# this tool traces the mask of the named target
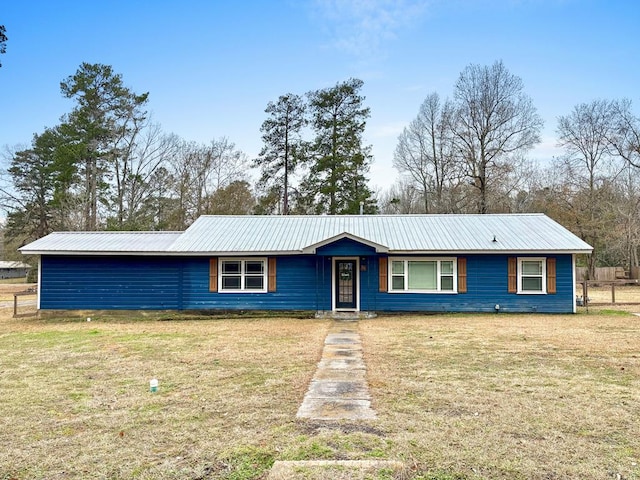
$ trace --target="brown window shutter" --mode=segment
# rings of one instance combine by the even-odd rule
[[[276,258],[272,257],[268,259],[268,292],[276,292]]]
[[[517,293],[517,257],[508,257],[508,293]]]
[[[457,260],[458,289],[458,293],[467,293],[467,259],[464,257],[459,257]]]
[[[547,258],[546,272],[547,276],[547,294],[556,294],[556,258]]]
[[[379,292],[387,292],[388,288],[388,259],[385,257],[379,257]]]
[[[209,292],[217,292],[218,288],[217,282],[218,280],[218,259],[215,257],[210,259],[209,285]]]

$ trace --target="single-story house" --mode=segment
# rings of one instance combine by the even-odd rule
[[[31,267],[30,265],[22,262],[14,261],[0,261],[0,279],[4,279],[23,278],[27,277],[29,271]]]
[[[576,254],[589,254],[593,248],[544,214],[500,214],[492,215],[240,216],[202,216],[183,232],[55,232],[21,248],[21,253],[39,255],[38,309],[300,310],[321,312],[481,312],[575,312]]]

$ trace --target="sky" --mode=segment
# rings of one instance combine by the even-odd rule
[[[153,0],[0,0],[0,25],[6,26],[7,52],[0,59],[0,149],[29,146],[33,135],[58,124],[61,116],[73,109],[73,102],[60,94],[60,82],[76,72],[82,62],[108,64],[135,93],[149,92],[148,111],[163,130],[203,144],[225,136],[250,158],[255,158],[261,147],[260,129],[268,103],[287,93],[299,94],[330,87],[353,77],[364,81],[362,92],[371,111],[364,137],[365,144],[372,146],[371,186],[379,190],[387,189],[399,176],[391,164],[399,133],[417,115],[420,105],[429,94],[436,91],[442,98],[451,97],[459,75],[469,64],[490,65],[499,60],[524,82],[524,87],[545,123],[541,144],[528,154],[533,159],[543,163],[560,154],[555,137],[558,116],[568,115],[576,105],[598,99],[631,99],[637,114],[640,110],[640,2],[636,0],[183,0],[179,1]]]

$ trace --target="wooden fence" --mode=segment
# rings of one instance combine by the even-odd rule
[[[624,279],[637,279],[640,272],[639,267],[633,267],[631,271],[627,271],[622,267],[597,267],[595,270],[595,277],[589,280],[600,281],[605,281],[609,282]],[[576,267],[576,273],[577,281],[581,282],[585,280],[587,269],[586,267]]]
[[[611,281],[595,280],[582,280],[577,286],[577,290],[576,304],[579,306],[587,306],[590,304],[602,304],[602,300],[599,302],[594,302],[589,296],[589,290],[592,286],[610,288],[611,296],[611,304],[616,304],[616,286],[624,287],[625,286],[632,285],[637,287],[640,282],[636,279],[616,280]],[[629,305],[640,305],[640,296],[636,296],[636,298],[629,300],[628,298],[621,303]]]

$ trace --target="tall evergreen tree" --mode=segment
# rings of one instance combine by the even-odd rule
[[[95,230],[98,226],[98,206],[100,202],[107,203],[106,195],[109,187],[105,180],[107,175],[115,171],[114,165],[126,155],[131,135],[137,133],[139,124],[145,117],[144,107],[147,101],[148,93],[138,95],[123,85],[121,75],[114,73],[112,67],[107,65],[83,63],[75,74],[69,77],[60,84],[62,95],[76,101],[76,105],[72,112],[64,118],[63,129],[73,147],[74,161],[83,180],[80,192],[84,206],[83,221],[85,230]]]
[[[333,87],[307,93],[311,118],[310,124],[315,133],[315,138],[310,148],[309,163],[309,172],[302,185],[303,190],[316,213],[343,214],[358,214],[362,202],[366,213],[372,213],[376,211],[375,203],[371,200],[373,195],[367,184],[366,176],[372,159],[369,146],[363,146],[362,139],[370,109],[364,106],[365,97],[359,93],[364,83],[360,79],[350,79]]]
[[[279,97],[277,103],[269,102],[265,112],[270,116],[263,123],[261,127],[263,146],[258,158],[254,162],[254,166],[261,167],[261,177],[259,181],[262,187],[276,187],[282,189],[282,214],[286,216],[289,212],[289,201],[290,179],[296,168],[303,146],[301,132],[307,122],[305,115],[305,104],[302,97],[292,94],[287,94]]]
[[[54,204],[56,197],[56,191],[59,186],[61,178],[56,158],[59,144],[58,132],[53,129],[48,129],[40,135],[34,135],[31,148],[16,152],[13,156],[8,172],[12,180],[13,192],[10,209],[7,219],[7,226],[6,235],[8,239],[15,239],[21,244],[44,236],[60,226],[56,223],[56,217]]]

